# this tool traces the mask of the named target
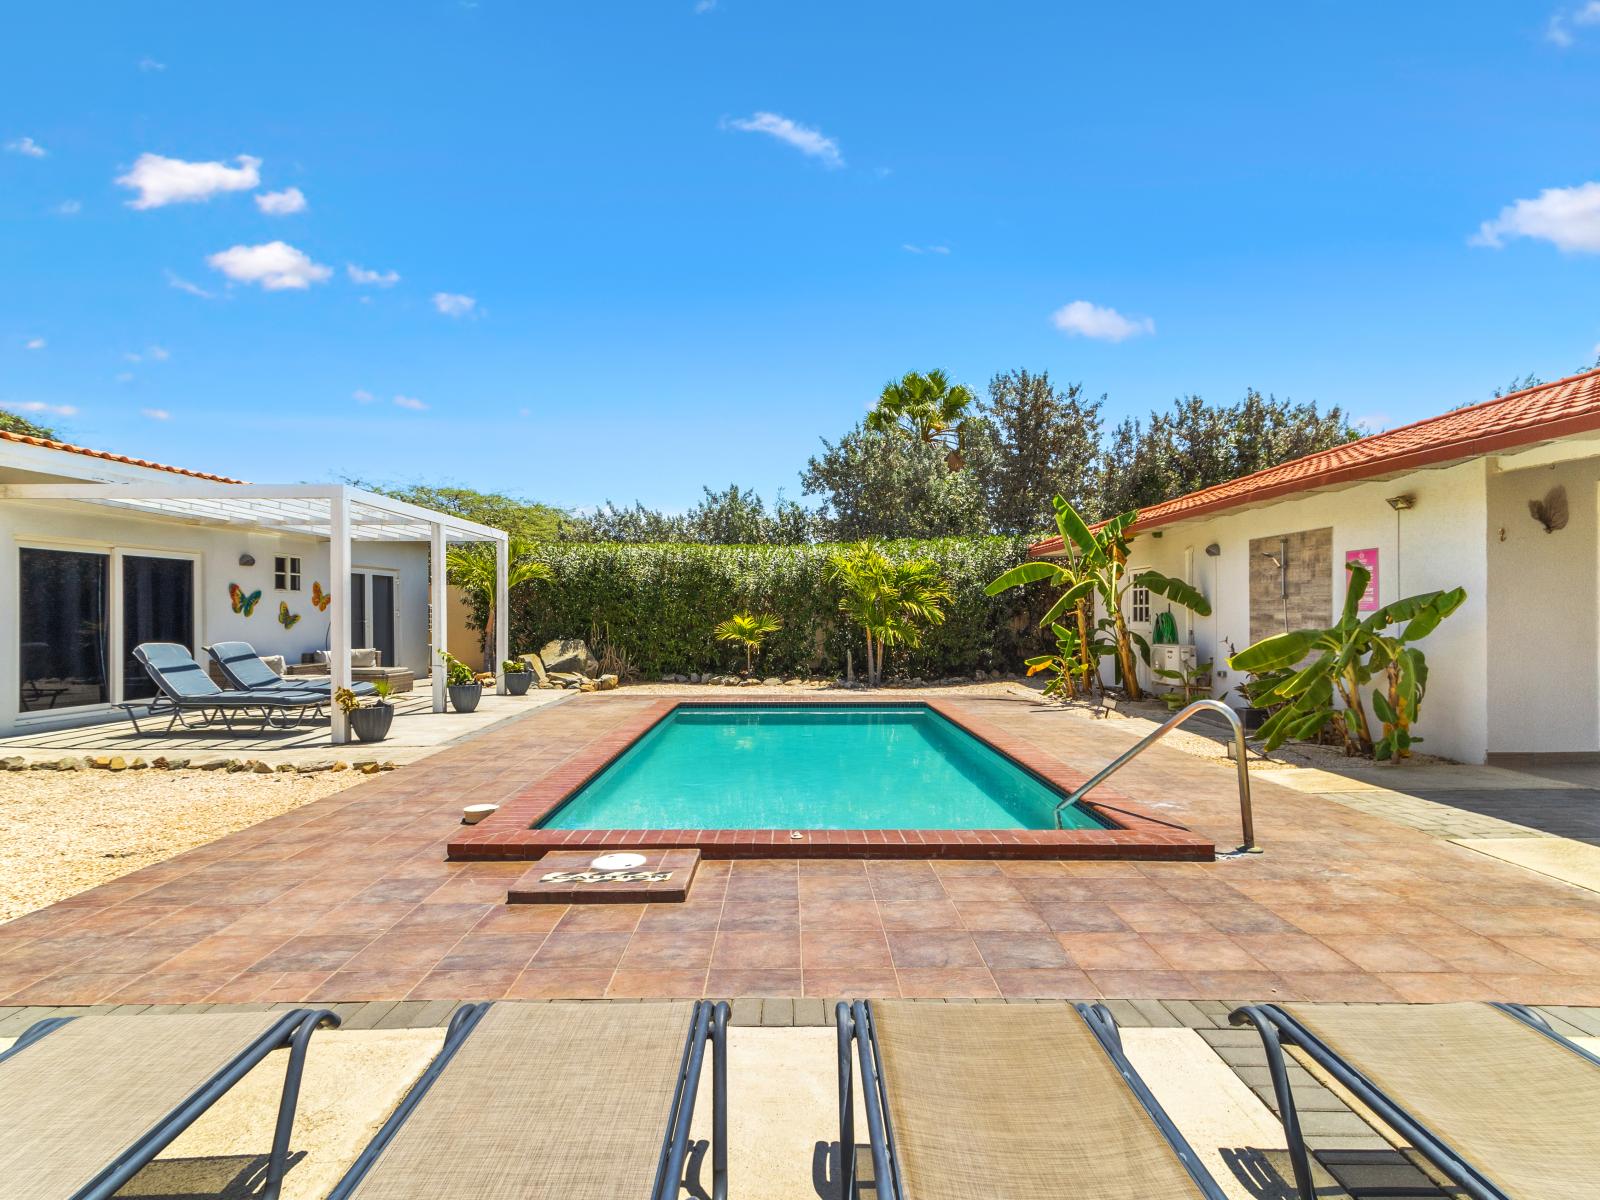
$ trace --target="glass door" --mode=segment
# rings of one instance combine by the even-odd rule
[[[194,655],[194,563],[191,559],[127,554],[120,557],[122,612],[122,700],[147,699],[157,694],[155,684],[131,653],[136,646],[148,642],[178,643]]]
[[[372,570],[352,571],[350,583],[351,648],[376,648],[380,653],[382,666],[397,666],[396,625],[397,577],[395,573]]]
[[[36,712],[107,703],[109,554],[24,547],[19,550],[19,607],[18,612],[20,712]]]

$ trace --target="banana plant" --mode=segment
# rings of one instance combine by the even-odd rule
[[[1308,739],[1333,724],[1350,755],[1404,757],[1417,739],[1409,735],[1426,681],[1426,666],[1420,650],[1408,644],[1429,634],[1466,599],[1463,588],[1419,594],[1381,607],[1363,620],[1358,608],[1371,576],[1362,564],[1347,563],[1348,587],[1338,622],[1326,629],[1299,630],[1266,638],[1229,658],[1229,667],[1260,677],[1250,694],[1252,702],[1265,707],[1279,706],[1257,733],[1269,752],[1291,739]],[[1390,694],[1373,706],[1385,728],[1381,744],[1373,740],[1363,701],[1363,690],[1380,670],[1390,682]],[[1395,637],[1384,638],[1383,631],[1403,621],[1405,628]]]
[[[1064,559],[1023,564],[1001,575],[985,589],[989,595],[1032,581],[1049,579],[1065,589],[1040,624],[1049,627],[1069,610],[1075,610],[1079,629],[1080,656],[1089,654],[1098,641],[1090,636],[1089,601],[1097,595],[1106,613],[1105,621],[1122,682],[1130,700],[1143,698],[1136,671],[1135,646],[1145,663],[1149,663],[1149,643],[1128,629],[1123,604],[1128,589],[1137,585],[1204,616],[1212,610],[1202,594],[1182,579],[1147,570],[1130,577],[1126,566],[1133,535],[1126,532],[1137,521],[1138,510],[1129,510],[1093,527],[1059,494],[1052,501],[1065,552]],[[1081,660],[1086,682],[1097,664],[1086,656]]]

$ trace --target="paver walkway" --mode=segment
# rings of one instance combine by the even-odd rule
[[[1503,999],[1542,1004],[1600,1004],[1600,898],[1349,807],[1259,781],[1255,823],[1266,854],[1210,864],[815,861],[705,862],[686,904],[506,907],[500,901],[525,864],[448,864],[442,853],[464,803],[507,798],[649,703],[623,694],[581,697],[501,726],[421,762],[0,927],[0,1004],[124,1004],[679,995],[837,996],[842,994],[1239,1000],[1392,1000]],[[1229,846],[1239,839],[1231,771],[1158,746],[1118,776],[1118,791]],[[1083,770],[1096,768],[1129,742],[1113,724],[1072,720],[1023,699],[955,701]]]

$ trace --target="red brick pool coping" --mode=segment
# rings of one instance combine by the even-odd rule
[[[452,861],[532,860],[552,851],[595,848],[698,849],[704,858],[890,858],[1211,861],[1215,855],[1214,842],[1178,825],[1146,815],[1113,790],[1102,787],[1083,805],[1115,828],[1063,830],[947,830],[907,829],[861,830],[670,830],[546,829],[533,827],[609,766],[647,732],[678,707],[808,705],[839,707],[900,705],[928,707],[1013,762],[1062,791],[1071,792],[1088,778],[1026,741],[938,699],[896,702],[879,699],[806,697],[793,700],[734,696],[723,698],[663,698],[595,741],[502,804],[498,812],[449,841],[447,854]]]

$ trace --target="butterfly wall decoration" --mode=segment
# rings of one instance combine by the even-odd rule
[[[291,613],[286,602],[280,600],[280,605],[278,617],[279,622],[286,630],[291,629],[301,619],[300,614]]]
[[[229,583],[229,593],[233,612],[248,617],[252,616],[255,608],[262,596],[262,591],[259,589],[247,594],[242,587],[236,583]]]
[[[325,612],[331,603],[331,594],[323,591],[320,582],[314,581],[311,592],[311,601],[318,611]]]

